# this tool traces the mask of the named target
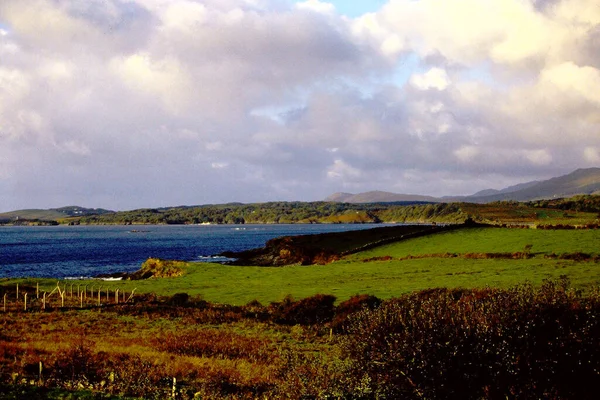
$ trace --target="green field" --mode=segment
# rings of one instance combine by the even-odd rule
[[[382,256],[403,257],[407,256],[448,253],[455,253],[459,254],[470,253],[518,252],[524,250],[525,246],[531,245],[531,252],[538,256],[544,255],[582,252],[596,255],[600,253],[600,230],[547,230],[525,229],[485,228],[465,228],[457,231],[445,232],[383,246],[351,256],[349,260],[362,260],[366,258]]]
[[[485,287],[507,287],[527,281],[537,285],[545,279],[567,275],[575,287],[586,288],[600,284],[600,269],[597,261],[576,261],[547,257],[552,254],[586,253],[598,257],[600,250],[600,230],[548,230],[485,228],[466,228],[395,243],[352,255],[329,265],[272,267],[225,266],[218,264],[192,263],[182,277],[128,281],[107,282],[99,281],[66,281],[66,285],[84,285],[130,291],[135,288],[137,293],[154,293],[158,295],[171,295],[184,292],[212,302],[241,305],[255,299],[264,304],[281,300],[289,294],[297,299],[320,293],[332,294],[342,301],[356,294],[372,294],[384,299],[410,292],[435,287],[462,288]],[[527,259],[469,257],[468,254],[503,253],[522,252],[526,246],[530,247],[532,257]],[[56,284],[56,280],[6,280],[13,285],[16,281],[33,286],[39,282],[43,290],[50,291]],[[363,260],[388,256],[391,260]],[[406,259],[409,255],[421,258]]]

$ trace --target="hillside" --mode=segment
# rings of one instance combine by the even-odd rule
[[[459,226],[444,227],[423,225],[400,225],[400,226],[376,228],[360,231],[338,232],[277,238],[268,241],[265,247],[236,253],[225,253],[224,256],[237,259],[233,264],[238,265],[257,266],[280,266],[300,263],[301,265],[326,264],[339,259],[344,255],[354,253],[384,244],[454,229]]]
[[[374,191],[356,194],[348,193],[336,193],[325,200],[352,203],[367,203],[409,201],[442,202],[457,202],[486,203],[498,201],[528,201],[566,197],[582,194],[593,194],[600,191],[600,168],[588,168],[575,170],[569,174],[542,181],[525,182],[502,189],[487,189],[468,196],[446,196],[438,198],[427,196],[401,194],[379,191]]]
[[[78,217],[96,215],[103,215],[113,213],[114,211],[98,208],[87,208],[76,206],[66,206],[66,207],[47,209],[28,209],[12,211],[10,212],[0,213],[0,221],[15,221],[19,220],[34,221],[56,221],[71,217]]]
[[[466,200],[471,202],[484,203],[495,201],[511,200],[520,201],[530,201],[535,200],[568,197],[580,194],[591,194],[600,191],[600,168],[590,168],[588,169],[579,169],[569,174],[544,181],[529,183],[510,191],[504,190],[498,193],[486,196],[469,196]]]
[[[435,197],[410,194],[398,194],[381,191],[372,191],[358,194],[342,193],[336,193],[326,198],[325,201],[355,203],[367,203],[390,202],[423,203],[431,203],[440,202],[440,199]]]

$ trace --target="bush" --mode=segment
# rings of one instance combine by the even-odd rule
[[[349,326],[348,317],[352,314],[356,313],[366,308],[371,310],[377,308],[382,302],[380,299],[371,295],[364,294],[360,295],[355,295],[345,301],[340,303],[336,308],[334,318],[331,325],[333,330],[339,333],[346,332]]]
[[[334,315],[335,309],[334,305],[336,297],[331,295],[318,294],[295,302],[291,296],[286,297],[282,303],[272,303],[270,307],[273,319],[279,323],[291,325],[311,325],[323,323],[331,321]]]
[[[538,289],[525,285],[509,290],[429,290],[385,302],[375,310],[366,309],[351,317],[350,335],[341,338],[342,349],[351,361],[348,372],[351,382],[348,388],[350,398],[367,393],[369,398],[458,398],[465,399],[498,398],[563,398],[582,399],[595,398],[600,387],[597,378],[600,362],[600,302],[597,294],[585,297],[568,289],[568,281],[563,279],[558,281],[548,281]]]

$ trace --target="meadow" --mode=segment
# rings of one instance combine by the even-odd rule
[[[340,302],[358,294],[370,294],[383,298],[387,298],[434,287],[459,288],[507,287],[527,281],[538,285],[545,279],[567,275],[575,288],[586,288],[600,283],[600,270],[596,259],[600,254],[600,230],[589,229],[573,230],[540,230],[479,227],[444,232],[394,243],[351,255],[327,265],[268,267],[236,266],[205,263],[188,263],[182,276],[172,278],[109,282],[97,280],[67,281],[61,284],[102,288],[119,289],[127,292],[152,293],[163,297],[183,292],[216,303],[240,305],[256,300],[264,304],[281,300],[290,295],[298,299],[321,293],[334,294]],[[7,282],[33,286],[38,283],[42,291],[52,292],[57,282],[49,279],[13,279]]]
[[[169,264],[168,278],[116,281],[66,281],[27,279],[1,280],[0,295],[8,295],[8,311],[0,313],[0,391],[5,398],[354,398],[475,398],[592,398],[598,388],[600,365],[600,270],[600,229],[547,230],[476,227],[437,233],[381,246],[348,256],[327,265],[262,267],[193,263]],[[42,310],[40,294],[54,292]],[[23,310],[23,293],[29,294],[29,310]],[[65,307],[61,307],[59,292],[64,295]],[[16,285],[20,286],[20,300],[16,300]]]

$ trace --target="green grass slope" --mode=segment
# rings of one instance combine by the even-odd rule
[[[461,254],[468,253],[491,253],[508,252],[512,253],[525,250],[525,246],[531,245],[531,252],[538,256],[548,255],[553,253],[557,254],[582,252],[596,255],[600,253],[600,230],[547,230],[525,229],[510,229],[486,227],[484,228],[466,228],[454,231],[440,233],[382,246],[350,256],[348,260],[362,260],[367,258],[389,256],[396,258],[430,254],[453,253]]]
[[[182,292],[201,296],[208,301],[240,305],[255,299],[264,304],[281,300],[289,294],[298,299],[319,293],[334,294],[341,302],[355,294],[371,294],[385,299],[414,291],[437,287],[457,288],[492,287],[508,287],[528,281],[537,285],[545,279],[568,275],[574,287],[585,289],[600,285],[600,266],[597,261],[548,258],[552,254],[588,253],[592,256],[599,256],[600,230],[565,230],[547,231],[493,228],[467,228],[398,242],[353,255],[328,265],[271,267],[226,266],[217,264],[191,263],[180,277],[115,282],[93,281],[60,283],[68,285],[81,285],[124,290],[128,293],[135,288],[137,293],[155,293],[159,295],[171,295]],[[495,259],[466,257],[467,253],[510,253],[521,252],[530,244],[532,258],[522,259],[503,258]],[[49,291],[56,286],[56,280],[28,280],[4,280],[1,284],[21,282],[33,285],[39,281],[43,290]],[[367,262],[363,260],[389,256],[388,260],[376,259]],[[456,253],[453,257],[443,256],[442,253]],[[404,259],[409,256],[419,256],[419,258]]]

